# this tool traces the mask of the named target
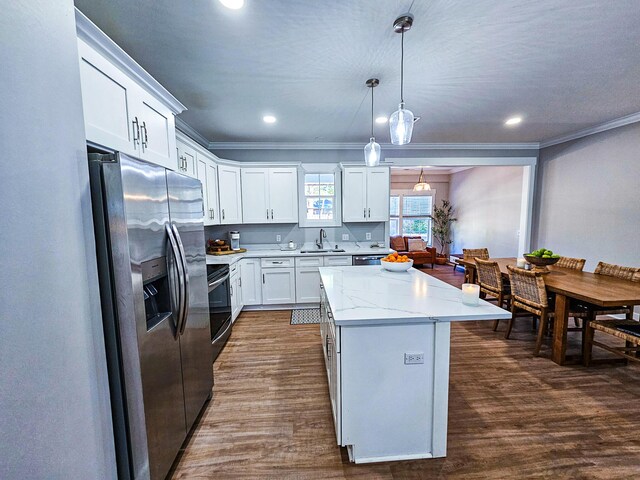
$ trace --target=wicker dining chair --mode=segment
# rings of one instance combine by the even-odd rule
[[[501,273],[500,268],[497,262],[493,261],[476,258],[476,266],[478,279],[478,283],[480,287],[480,291],[486,295],[485,299],[489,301],[497,301],[497,305],[502,308],[504,304],[508,310],[510,305],[511,292],[509,282],[504,280]],[[499,320],[495,320],[493,326],[493,331],[497,330]]]
[[[467,260],[471,260],[475,258],[485,259],[485,260],[490,258],[488,248],[483,248],[471,249],[463,248],[463,259]],[[464,283],[472,283],[472,278],[470,269],[465,267],[465,276]]]
[[[633,306],[617,307],[603,307],[592,305],[587,305],[588,315],[585,321],[585,333],[583,343],[583,360],[585,367],[590,364],[593,344],[628,359],[635,359],[630,353],[638,354],[640,341],[640,337],[628,332],[629,326],[633,327],[640,324],[633,320]],[[594,273],[600,275],[604,275],[634,282],[640,282],[640,268],[623,266],[599,262]],[[625,339],[626,347],[610,347],[594,340],[595,330],[611,335]],[[607,319],[597,320],[598,315],[616,315],[624,314],[626,318],[622,320],[618,319]]]
[[[552,303],[547,293],[543,273],[526,270],[509,265],[508,268],[511,287],[511,307],[512,317],[510,320],[505,334],[505,338],[509,338],[514,322],[519,310],[531,314],[540,319],[537,335],[535,350],[535,355],[539,354],[544,336],[546,332],[550,320],[555,316]],[[573,309],[569,312],[569,316],[582,318],[586,318],[587,314],[585,309]]]
[[[555,266],[558,267],[582,271],[586,262],[586,259],[581,259],[569,257],[564,257],[564,256],[559,258],[559,259]]]

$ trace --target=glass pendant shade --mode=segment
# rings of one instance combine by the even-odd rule
[[[424,177],[423,170],[421,167],[421,171],[419,176],[418,183],[414,184],[413,191],[430,191],[431,189],[430,185],[424,181]]]
[[[392,114],[389,120],[391,143],[394,145],[404,145],[410,143],[411,139],[414,121],[414,116],[412,112],[404,108],[404,103],[399,103],[399,109]]]
[[[375,138],[371,137],[369,142],[364,148],[365,162],[366,166],[370,167],[374,167],[379,165],[380,159],[380,145],[375,142]]]

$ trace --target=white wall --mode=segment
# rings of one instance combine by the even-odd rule
[[[458,221],[453,224],[453,242],[450,252],[461,253],[463,248],[488,248],[492,257],[517,257],[521,212],[523,173],[523,167],[511,166],[509,167],[477,167],[452,174],[450,178],[449,199],[454,207]]]
[[[543,246],[564,255],[588,259],[584,270],[593,270],[599,260],[631,266],[640,266],[640,123],[623,127],[544,149],[540,153],[533,237],[533,247]]]
[[[108,479],[116,477],[92,225],[73,5],[72,0],[30,0],[26,2],[3,2],[0,18],[0,43],[2,47],[2,67],[0,71],[0,143],[2,147],[0,165],[0,387],[0,479]]]

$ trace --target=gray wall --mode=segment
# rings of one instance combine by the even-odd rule
[[[241,245],[250,248],[251,245],[260,244],[276,244],[276,234],[281,234],[281,243],[285,245],[290,239],[299,245],[306,242],[314,242],[319,236],[320,227],[308,227],[302,228],[295,224],[246,224],[242,225],[226,225],[205,227],[207,239],[223,239],[228,240],[228,232],[234,230],[239,231],[241,236]],[[385,222],[371,223],[346,223],[339,227],[324,227],[327,233],[326,242],[331,244],[342,243],[342,234],[349,234],[349,242],[361,241],[365,245],[379,241],[389,242],[385,237]],[[371,233],[371,240],[366,240],[366,232]]]
[[[492,257],[512,257],[518,255],[518,248],[522,195],[523,167],[476,167],[471,169],[451,174],[449,198],[454,207],[458,221],[454,223],[452,252],[461,253],[463,248],[476,248],[487,247]]]
[[[534,218],[533,247],[545,247],[564,255],[588,259],[584,270],[593,270],[599,260],[631,266],[640,266],[640,122],[544,149],[540,152]]]
[[[0,479],[103,479],[116,478],[109,404],[90,207],[73,4],[71,0],[31,0],[27,2],[3,2],[0,29],[2,64],[0,71],[0,142],[2,146],[0,202],[1,207],[0,260]]]

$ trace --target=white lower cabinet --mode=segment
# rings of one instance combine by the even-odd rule
[[[246,305],[258,305],[262,304],[262,287],[261,264],[261,260],[258,258],[245,258],[240,261],[243,304]]]
[[[340,355],[340,327],[336,326],[333,320],[333,316],[323,288],[321,286],[321,301],[320,308],[321,320],[320,329],[323,345],[323,350],[327,375],[331,405],[335,428],[336,438],[338,445],[342,445],[342,414],[341,410],[342,404],[341,362]]]
[[[295,290],[295,268],[289,267],[284,267],[266,268],[262,267],[262,304],[268,305],[271,304],[290,304],[295,303],[296,299]]]
[[[239,263],[237,263],[230,267],[230,288],[232,312],[232,321],[235,322],[243,307],[242,284],[241,267]]]
[[[320,302],[320,276],[318,267],[300,267],[296,269],[296,303],[316,303]]]

